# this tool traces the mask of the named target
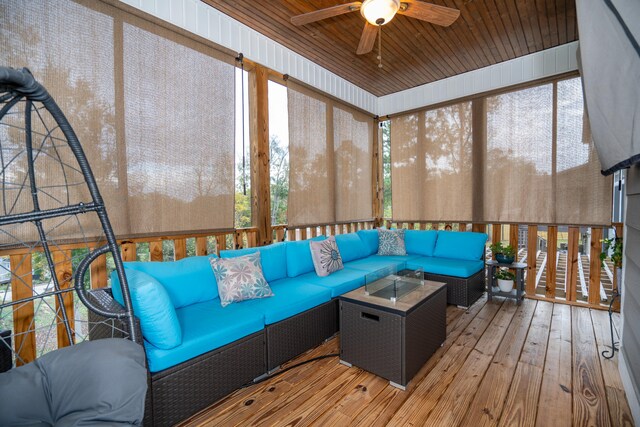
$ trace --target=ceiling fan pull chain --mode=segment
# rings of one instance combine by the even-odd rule
[[[378,56],[377,58],[379,61],[378,67],[381,68],[383,67],[382,63],[382,59],[381,40],[381,30],[382,26],[380,24],[378,27]]]

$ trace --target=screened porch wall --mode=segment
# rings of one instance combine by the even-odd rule
[[[307,225],[369,220],[373,218],[372,205],[372,175],[374,132],[374,118],[296,83],[287,82],[288,100],[289,144],[290,171],[288,203],[288,226],[293,227]]]
[[[106,3],[63,0],[28,2],[12,0],[0,4],[0,63],[17,68],[28,67],[37,79],[47,88],[69,119],[89,159],[116,234],[128,236],[234,228],[234,58],[186,36],[123,11]],[[84,225],[85,233],[90,235],[93,228],[100,231],[98,222]]]
[[[393,218],[399,222],[422,221],[454,222],[592,225],[611,225],[612,179],[600,175],[600,164],[595,151],[584,109],[580,79],[576,77],[432,109],[396,116],[391,119],[391,157]]]

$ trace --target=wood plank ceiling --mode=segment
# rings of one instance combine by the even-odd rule
[[[377,43],[373,51],[364,55],[355,55],[365,21],[358,11],[299,27],[289,23],[292,16],[344,3],[339,0],[272,0],[266,1],[244,0],[201,0],[224,13],[377,96],[385,95],[560,45],[577,40],[577,29],[575,0],[433,0],[432,3],[459,9],[462,15],[450,27],[444,28],[404,16],[398,15],[382,29],[382,45],[383,69],[377,68]]]

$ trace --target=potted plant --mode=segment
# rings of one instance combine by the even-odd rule
[[[607,258],[610,251],[612,252],[610,258],[613,264],[617,271],[617,277],[618,281],[617,285],[618,293],[620,290],[621,274],[623,254],[623,244],[622,237],[614,236],[616,237],[603,239],[602,241],[604,248],[600,255],[601,262],[604,267],[604,262]]]
[[[506,268],[501,268],[496,272],[496,277],[498,284],[498,286],[501,292],[511,292],[514,286],[515,275],[510,271]]]
[[[515,258],[515,249],[511,245],[503,246],[501,242],[496,242],[489,246],[496,259],[499,263],[510,264],[514,262]]]

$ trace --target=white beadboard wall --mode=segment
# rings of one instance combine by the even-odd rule
[[[383,116],[410,110],[485,92],[532,81],[568,72],[577,70],[577,54],[578,42],[576,41],[493,65],[458,75],[378,98],[378,115]]]
[[[212,7],[198,0],[120,0],[120,1],[201,36],[234,51],[243,53],[245,57],[283,74],[287,74],[341,100],[373,114],[377,111],[377,97],[263,35]]]
[[[539,79],[576,70],[577,66],[576,52],[579,42],[574,42],[413,88],[381,97],[377,97],[241,23],[199,0],[119,0],[125,3],[201,36],[227,48],[242,53],[248,58],[280,73],[289,75],[337,98],[371,113],[383,116],[410,110]]]

